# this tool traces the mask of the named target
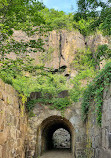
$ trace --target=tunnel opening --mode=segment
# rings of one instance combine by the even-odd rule
[[[52,140],[53,142],[52,141],[53,145],[53,148],[56,149],[69,149],[69,151],[71,147],[70,138],[70,133],[66,130],[62,128],[60,128],[56,130],[53,134]]]
[[[65,118],[64,118],[60,116],[51,116],[47,118],[42,122],[40,127],[38,131],[38,147],[39,153],[40,155],[44,153],[45,152],[52,150],[67,150],[68,148],[68,152],[70,149],[70,152],[74,153],[74,129],[70,121]],[[55,134],[58,137],[61,137],[62,139],[60,143],[58,142],[56,142],[55,144]],[[68,142],[68,143],[65,142],[69,141]],[[58,133],[58,136],[57,135]],[[58,143],[58,146],[57,144]]]

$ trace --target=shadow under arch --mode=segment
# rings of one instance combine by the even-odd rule
[[[74,146],[75,146],[74,143],[75,142],[74,137],[74,128],[70,121],[67,119],[60,116],[52,115],[54,116],[51,116],[42,121],[42,122],[37,131],[37,139],[36,152],[36,156],[38,156],[42,154],[48,150],[51,150],[53,147],[53,142],[52,140],[53,134],[57,129],[62,128],[68,131],[70,135],[70,140],[71,148],[70,148],[73,155],[74,155],[74,149],[75,151]]]

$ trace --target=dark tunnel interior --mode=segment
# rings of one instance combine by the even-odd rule
[[[54,132],[58,129],[62,128],[69,132],[70,136],[70,144],[73,144],[71,142],[72,138],[72,134],[71,130],[72,130],[69,122],[65,120],[65,119],[61,117],[54,116],[52,117],[51,117],[48,119],[44,121],[42,128],[42,143],[45,149],[46,152],[46,150],[50,150],[54,149],[53,136]],[[70,146],[70,151],[71,149],[71,145]]]

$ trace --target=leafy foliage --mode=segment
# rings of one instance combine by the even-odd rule
[[[23,59],[13,60],[8,60],[10,59],[6,60],[5,59],[4,64],[2,61],[2,65],[0,68],[0,78],[2,78],[5,82],[10,84],[23,96],[22,98],[27,97],[25,98],[30,97],[31,92],[40,92],[42,95],[40,99],[38,99],[38,102],[47,103],[51,104],[51,105],[59,110],[65,108],[71,103],[70,101],[70,97],[64,98],[58,98],[58,93],[60,93],[60,92],[68,89],[66,81],[66,79],[64,76],[57,74],[52,74],[50,69],[47,69],[43,66],[33,66],[33,65],[29,59],[25,60],[25,63]],[[28,110],[31,109],[28,102],[27,106],[28,108]]]
[[[41,2],[37,1],[38,2],[31,0],[0,0],[0,10],[1,26],[0,24],[1,33],[0,35],[2,40],[3,40],[9,36],[13,34],[13,32],[12,28],[17,29],[21,29],[26,31],[30,31],[28,30],[32,29],[32,26],[37,25],[41,25],[39,24],[44,23],[43,16],[42,18],[39,14],[39,11],[44,8],[44,6]]]
[[[49,9],[45,7],[43,3],[35,0],[0,0],[0,30],[1,28],[0,37],[0,50],[1,54],[0,65],[0,76],[5,82],[10,84],[19,92],[23,102],[22,109],[22,114],[23,112],[24,106],[28,96],[30,96],[31,92],[41,92],[42,95],[40,99],[36,100],[32,100],[26,104],[29,111],[31,110],[36,102],[44,104],[49,104],[51,108],[55,108],[59,110],[62,110],[68,106],[71,105],[72,101],[76,102],[81,99],[84,88],[81,85],[81,80],[86,79],[91,80],[95,75],[95,64],[100,62],[104,58],[110,58],[111,51],[107,45],[99,46],[95,55],[95,59],[93,58],[93,54],[89,49],[85,50],[77,51],[74,61],[71,64],[72,67],[79,72],[77,76],[73,79],[69,81],[72,85],[72,88],[68,88],[66,78],[59,74],[51,74],[52,70],[44,67],[43,65],[33,65],[33,59],[28,58],[29,53],[33,52],[37,53],[38,51],[43,52],[45,51],[43,47],[45,42],[40,38],[37,40],[31,40],[27,42],[21,41],[20,42],[16,41],[11,38],[13,34],[13,30],[24,30],[28,36],[32,35],[36,32],[39,36],[43,35],[47,30],[60,29],[65,29],[72,30],[73,28],[78,30],[85,36],[89,35],[93,31],[97,29],[103,31],[105,35],[111,35],[111,31],[110,22],[111,15],[110,0],[107,4],[105,3],[92,0],[78,0],[78,8],[79,6],[78,13],[73,15],[73,13],[67,14],[62,11],[58,11],[53,9]],[[44,53],[41,59],[43,63],[51,60],[51,54],[53,53],[54,49],[50,47],[48,51]],[[58,93],[65,90],[69,90],[69,96],[65,98],[58,98]],[[12,52],[16,54],[16,60],[8,59],[6,55]],[[95,94],[100,97],[100,92],[103,92],[102,86],[99,90],[95,90]],[[96,10],[98,7],[102,7],[100,13]],[[100,110],[99,113],[100,118],[97,119],[100,120],[101,116]],[[101,100],[100,98],[100,103],[102,103]],[[50,99],[47,97],[50,96]]]
[[[94,100],[95,110],[95,111],[97,115],[97,120],[100,125],[101,125],[102,111],[103,96],[103,92],[106,87],[110,84],[111,80],[111,62],[109,62],[105,67],[104,69],[100,71],[93,81],[89,84],[83,94],[82,108],[82,112],[83,120],[85,120],[87,118],[88,112],[90,108],[90,106],[93,100]]]
[[[107,47],[109,46],[105,44],[103,45],[99,45],[97,49],[95,54],[97,59],[99,60],[99,62],[104,59],[108,59],[111,58],[111,49]]]
[[[38,103],[49,106],[49,108],[53,109],[62,110],[66,109],[70,104],[71,106],[71,102],[70,98],[67,97],[63,98],[51,98],[53,99],[45,98],[41,97],[41,98],[28,101],[26,105],[26,106],[29,112],[32,108],[33,110],[33,106],[34,107],[36,103]]]
[[[40,12],[43,17],[44,17],[45,23],[45,24],[49,26],[53,29],[66,29],[70,30],[73,29],[73,23],[72,25],[73,21],[73,14],[71,13],[67,15],[66,13],[62,11],[58,11],[54,9],[43,8],[45,9],[41,10],[41,12]]]
[[[92,67],[93,69],[94,67],[94,63],[95,65],[92,52],[91,53],[90,49],[85,49],[87,50],[83,49],[85,50],[79,50],[77,51],[73,60],[73,61],[70,66],[73,67],[74,67],[74,69],[78,71],[85,70]]]
[[[101,0],[78,0],[78,12],[74,15],[74,19],[77,23],[81,23],[80,22],[82,18],[85,22],[86,20],[86,27],[83,28],[79,28],[82,34],[86,36],[87,35],[90,33],[94,32],[98,29],[105,35],[111,35],[111,23],[110,25],[111,17],[111,2],[110,0],[102,2],[104,1]],[[77,24],[76,28],[78,26]],[[87,31],[86,29],[87,27]]]

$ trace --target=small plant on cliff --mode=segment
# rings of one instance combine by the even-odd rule
[[[82,109],[82,116],[83,120],[86,120],[87,118],[88,112],[90,108],[93,101],[94,101],[95,109],[95,111],[97,115],[97,121],[100,126],[101,124],[102,112],[103,96],[103,91],[108,87],[111,82],[111,62],[107,63],[104,69],[100,71],[93,81],[89,84],[83,94]]]
[[[89,48],[87,49],[80,49],[82,50],[78,49],[78,51],[76,53],[74,58],[71,64],[69,65],[72,67],[76,70],[80,72],[82,69],[82,71],[90,68],[94,68],[94,64],[96,64],[94,62],[93,55],[90,49]]]

